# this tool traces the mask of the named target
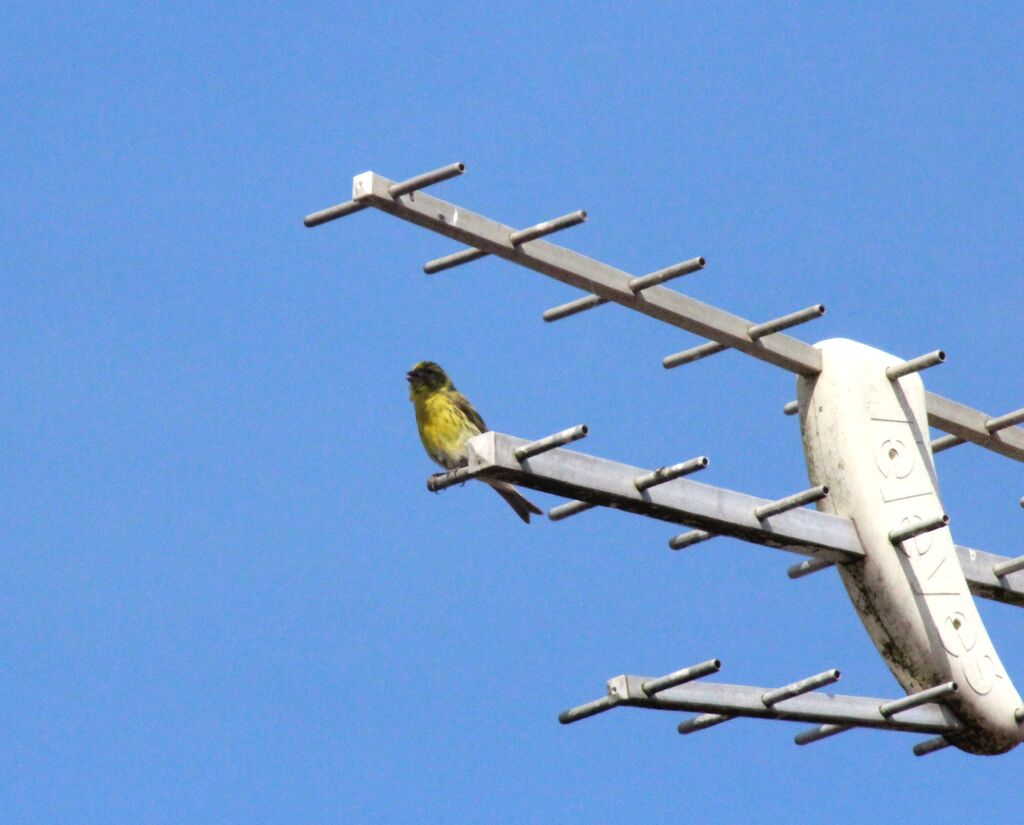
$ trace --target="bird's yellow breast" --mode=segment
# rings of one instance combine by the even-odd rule
[[[480,433],[478,429],[449,397],[445,391],[438,391],[427,395],[413,397],[419,434],[424,447],[433,460],[449,469],[465,464],[467,456],[466,440]]]

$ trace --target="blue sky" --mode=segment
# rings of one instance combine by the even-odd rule
[[[533,438],[585,421],[584,451],[650,468],[708,453],[704,481],[774,498],[808,486],[796,422],[780,413],[795,392],[792,375],[733,353],[667,372],[659,359],[697,339],[614,306],[546,326],[540,312],[576,296],[569,288],[491,258],[429,279],[419,267],[456,245],[374,211],[308,231],[303,215],[348,198],[353,175],[370,169],[397,180],[458,160],[469,170],[435,194],[518,227],[583,208],[591,218],[558,241],[638,275],[699,254],[709,265],[678,288],[744,316],[763,320],[821,301],[829,313],[797,332],[805,341],[847,336],[907,357],[943,347],[949,361],[925,375],[929,388],[996,415],[1022,406],[1020,337],[1024,138],[1024,17],[1018,5],[765,4],[299,4],[13,5],[0,10],[0,220],[5,277],[0,282],[0,523],[4,524],[0,610],[0,819],[7,823],[793,821],[1017,822],[1021,753],[985,759],[950,750],[918,760],[913,737],[858,730],[802,749],[791,744],[799,725],[740,720],[682,739],[670,714],[621,710],[563,728],[557,712],[595,697],[616,673],[662,673],[718,655],[724,681],[774,686],[837,666],[841,692],[900,696],[831,570],[795,583],[784,576],[793,556],[723,538],[671,554],[669,526],[610,511],[525,526],[479,483],[431,496],[403,373],[424,357],[443,363],[494,429]],[[1022,553],[1024,474],[1016,463],[967,445],[937,458],[955,541],[1009,555]],[[982,601],[982,615],[1010,673],[1024,688],[1023,610]]]

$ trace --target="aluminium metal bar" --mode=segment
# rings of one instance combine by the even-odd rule
[[[928,703],[958,691],[957,682],[950,681],[909,695],[899,699],[880,704],[877,711],[887,719],[898,713],[901,713]]]
[[[992,571],[997,578],[1001,578],[1010,574],[1024,569],[1024,556],[1020,556],[1004,562],[994,565]]]
[[[530,227],[510,233],[509,241],[514,247],[530,241],[585,222],[587,218],[586,210],[578,210],[566,215],[540,223]]]
[[[476,249],[466,249],[429,261],[423,265],[423,271],[427,274],[434,274],[484,258],[489,253]]]
[[[793,400],[786,403],[783,408],[784,415],[791,416],[799,414],[799,404],[797,400]]]
[[[664,369],[670,369],[691,363],[727,350],[729,347],[721,343],[711,341],[677,353],[664,357],[662,363]]]
[[[751,326],[747,331],[750,338],[756,340],[764,337],[820,317],[826,312],[825,305],[817,304],[772,320]]]
[[[852,726],[841,724],[832,724],[826,723],[798,733],[794,738],[795,745],[806,745],[843,732],[850,730]]]
[[[943,514],[915,523],[910,523],[903,527],[894,529],[889,532],[889,539],[891,543],[898,544],[928,532],[943,528],[949,524],[949,516],[943,512]]]
[[[679,277],[699,271],[705,267],[706,261],[702,255],[669,266],[642,276],[636,277],[629,281],[627,285],[632,292],[638,293],[651,287],[662,284]]]
[[[947,740],[945,736],[939,736],[914,745],[912,750],[915,756],[924,756],[937,751],[950,747],[952,743]]]
[[[953,734],[963,730],[963,725],[948,707],[935,703],[923,704],[887,718],[879,712],[879,706],[887,703],[886,699],[811,691],[782,701],[769,708],[761,699],[771,688],[720,683],[697,680],[648,696],[641,686],[652,677],[624,675],[609,680],[607,688],[609,697],[614,697],[614,704],[669,711],[685,711],[734,717],[747,717],[866,727],[880,729],[939,734]],[[574,715],[568,722],[583,717]]]
[[[548,518],[553,521],[559,521],[579,513],[595,508],[597,504],[581,501],[573,501],[551,508],[548,513]]]
[[[515,449],[513,455],[517,461],[522,462],[532,457],[583,438],[588,434],[588,425],[577,425],[541,439],[527,443]]]
[[[834,683],[840,679],[840,670],[832,669],[785,686],[767,691],[761,697],[762,703],[767,707],[771,707],[778,703]]]
[[[432,492],[438,492],[454,485],[463,483],[475,477],[476,473],[470,468],[466,467],[460,467],[444,473],[439,473],[432,475],[428,478],[427,485],[428,489]]]
[[[827,568],[834,566],[833,562],[822,559],[807,559],[788,568],[787,574],[790,579],[798,579]]]
[[[990,419],[985,422],[986,429],[991,433],[997,432],[1019,424],[1024,423],[1024,407],[1017,410],[995,418]]]
[[[501,478],[524,487],[601,506],[607,506],[672,523],[689,526],[826,561],[849,562],[863,558],[864,551],[851,520],[801,507],[773,518],[769,523],[759,522],[753,515],[753,509],[771,501],[682,478],[639,493],[632,481],[649,470],[569,450],[553,450],[532,459],[527,467],[514,459],[513,450],[528,441],[492,431],[469,440],[469,467],[455,472],[459,476],[444,487],[478,476]],[[973,595],[1024,607],[1024,570],[999,579],[992,573],[993,566],[1009,558],[968,547],[956,546],[959,561]]]
[[[671,538],[668,543],[670,549],[675,550],[683,549],[713,538],[714,534],[704,530],[697,529],[679,534]]]
[[[643,276],[633,278],[627,285],[634,294],[638,293],[650,287],[664,283],[670,280],[702,269],[706,263],[704,257],[697,257],[670,266]],[[551,322],[571,316],[600,305],[609,303],[609,299],[594,295],[589,295],[545,311],[542,316],[544,321]]]
[[[957,446],[967,443],[965,439],[952,435],[944,435],[932,441],[930,447],[933,455],[942,452],[951,448]]]
[[[460,161],[446,166],[391,185],[388,189],[389,194],[396,199],[402,196],[463,174],[466,166]]]
[[[545,322],[551,322],[563,319],[582,312],[597,306],[609,303],[609,299],[594,295],[589,295],[582,298],[548,309],[543,312],[542,317]]]
[[[821,353],[811,345],[780,333],[752,344],[745,334],[751,322],[711,305],[696,300],[668,288],[655,287],[638,296],[627,286],[633,278],[628,273],[549,242],[538,240],[517,248],[508,243],[508,234],[515,230],[491,219],[421,192],[414,198],[394,199],[388,188],[395,183],[371,171],[353,178],[354,200],[460,242],[486,251],[585,291],[610,300],[697,335],[717,341],[798,374],[812,376],[821,371]],[[991,416],[934,393],[926,393],[929,425],[1024,463],[1024,430],[1009,429],[994,435],[982,426]]]
[[[674,479],[688,475],[709,467],[709,458],[705,456],[700,456],[675,465],[659,468],[652,472],[634,478],[634,487],[641,492],[652,487],[665,483]]]
[[[563,724],[569,724],[592,716],[610,709],[618,703],[617,697],[609,695],[577,707],[572,708],[563,712],[559,716],[559,721]]]
[[[754,514],[757,519],[762,520],[781,513],[824,499],[829,493],[828,486],[820,485],[801,492],[769,503],[756,508]]]
[[[700,731],[733,719],[733,715],[707,713],[679,723],[677,727],[678,733],[685,735]]]
[[[721,667],[721,661],[716,658],[673,672],[667,675],[646,681],[641,686],[644,693],[650,696],[672,687],[680,685],[719,671]]]
[[[352,200],[309,214],[304,219],[304,225],[311,228],[333,220],[359,212],[367,208],[367,205],[353,200]]]
[[[887,367],[885,372],[890,381],[894,381],[903,376],[935,366],[942,363],[946,360],[946,355],[942,350],[937,350],[932,352],[904,362],[900,364]]]

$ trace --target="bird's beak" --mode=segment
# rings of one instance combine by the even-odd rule
[[[413,382],[416,376],[414,371],[409,371],[406,375],[408,381],[411,383]]]

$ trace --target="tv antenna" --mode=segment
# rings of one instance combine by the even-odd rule
[[[933,455],[968,442],[1024,463],[1024,409],[994,416],[925,390],[920,373],[945,361],[942,350],[906,360],[851,340],[833,338],[812,346],[782,332],[820,317],[826,309],[819,303],[764,322],[748,320],[664,286],[705,266],[704,257],[691,258],[639,277],[542,239],[586,220],[582,210],[519,230],[424,193],[424,188],[462,174],[466,167],[458,162],[398,183],[370,171],[354,177],[352,200],[306,216],[305,226],[313,227],[372,207],[462,243],[466,248],[428,262],[422,269],[429,275],[493,255],[585,291],[585,296],[542,313],[551,323],[613,302],[708,339],[707,343],[662,358],[669,370],[732,348],[797,375],[797,399],[784,406],[785,414],[798,415],[811,488],[775,499],[764,499],[690,479],[710,463],[705,455],[655,469],[635,467],[563,448],[588,434],[583,424],[535,441],[489,431],[470,440],[468,465],[427,480],[435,492],[476,477],[496,478],[571,499],[548,512],[554,522],[602,505],[689,528],[668,539],[675,551],[724,535],[805,556],[787,572],[794,579],[834,566],[872,640],[906,695],[895,698],[876,698],[820,692],[841,676],[835,668],[775,688],[704,681],[722,667],[716,658],[662,676],[622,675],[607,681],[605,696],[560,714],[565,725],[620,706],[697,713],[677,725],[680,733],[689,734],[742,716],[813,723],[794,738],[802,746],[858,726],[933,735],[912,748],[918,756],[951,746],[976,754],[1002,754],[1024,740],[1024,703],[1003,666],[971,595],[1024,607],[1024,556],[1010,558],[954,544],[940,496]],[[931,441],[929,426],[947,434]]]

